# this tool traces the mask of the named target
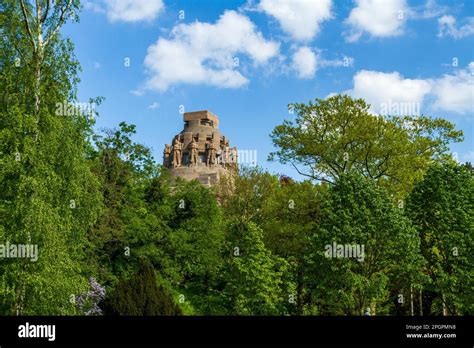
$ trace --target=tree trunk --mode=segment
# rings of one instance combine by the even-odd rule
[[[413,293],[413,289],[411,284],[410,286],[410,315],[413,316],[414,316],[414,308]]]
[[[443,316],[447,316],[447,310],[445,300],[445,296],[446,295],[442,294],[442,304]]]
[[[26,292],[26,284],[24,280],[24,276],[25,277],[23,272],[27,272],[26,268],[23,264],[22,267],[22,271],[20,274],[22,279],[19,285],[18,286],[16,293],[15,308],[15,316],[19,316],[23,314],[24,305]]]
[[[34,111],[36,116],[38,117],[40,107],[40,103],[41,97],[40,99],[41,79],[41,63],[42,59],[39,54],[38,54],[35,59],[36,60],[35,65],[35,92],[34,90],[35,106]],[[39,119],[39,118],[35,119],[38,123]]]
[[[303,290],[302,273],[300,265],[298,265],[297,278],[297,313],[298,315],[302,315],[303,301]]]
[[[37,33],[36,31],[37,39],[36,37],[37,45],[37,51],[34,57],[36,58],[35,65],[35,115],[38,117],[40,105],[41,98],[40,94],[41,88],[41,70],[43,61],[44,45],[43,41],[42,22],[42,10],[41,6],[39,2],[37,2],[37,16],[36,20],[37,24]],[[36,121],[40,121],[37,117]]]
[[[423,306],[422,293],[422,289],[420,286],[419,295],[419,310],[420,316],[423,316]]]

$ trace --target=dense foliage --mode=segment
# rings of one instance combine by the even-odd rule
[[[54,1],[56,11],[37,13],[29,2],[1,0],[0,22],[2,30],[0,57],[0,245],[13,244],[38,245],[38,258],[0,258],[0,315],[344,315],[383,314],[393,315],[428,314],[474,314],[473,168],[448,159],[448,144],[463,137],[448,121],[426,117],[377,117],[369,113],[367,103],[343,95],[292,106],[297,115],[296,121],[286,121],[271,133],[276,149],[273,158],[303,168],[310,179],[298,183],[285,175],[277,176],[256,168],[241,168],[237,174],[222,178],[217,186],[208,188],[195,181],[172,180],[167,170],[155,162],[149,148],[134,141],[136,126],[121,122],[116,129],[94,132],[94,116],[70,106],[75,103],[79,68],[71,43],[56,31],[66,20],[77,19],[78,1]]]
[[[157,285],[155,273],[153,268],[148,262],[144,261],[134,276],[129,279],[120,281],[111,295],[104,301],[103,305],[106,315],[130,315],[134,316],[145,315],[180,315],[181,311],[167,290],[161,286]]]
[[[444,158],[450,142],[462,141],[462,132],[455,129],[454,124],[439,118],[434,119],[424,116],[391,116],[381,117],[370,113],[368,104],[363,99],[353,99],[346,95],[337,95],[324,100],[317,99],[306,104],[289,104],[290,111],[297,114],[295,120],[285,120],[283,124],[276,127],[270,136],[278,150],[270,155],[270,159],[277,159],[283,163],[290,163],[303,175],[328,182],[332,182],[348,171],[356,171],[386,187],[391,193],[403,196],[410,191],[414,182],[420,179],[434,158]]]
[[[421,241],[421,252],[427,263],[422,271],[430,277],[430,281],[427,285],[428,300],[432,304],[427,308],[432,313],[453,315],[474,312],[474,279],[473,275],[474,255],[474,235],[473,231],[474,213],[474,191],[473,170],[470,165],[461,166],[449,163],[435,165],[429,169],[423,180],[417,184],[411,193],[407,205],[408,214],[417,230]]]

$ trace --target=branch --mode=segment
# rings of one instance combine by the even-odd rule
[[[332,163],[321,156],[321,160],[331,169],[332,169],[334,175],[332,176],[337,177],[341,176],[340,175],[338,170],[332,165],[338,166],[336,167],[343,168],[336,162],[332,162]]]
[[[46,8],[44,13],[41,19],[41,22],[44,23],[47,18],[48,12],[49,12],[50,2],[52,0],[46,0]]]
[[[389,168],[387,168],[383,170],[377,175],[372,179],[376,180],[379,179],[381,177],[386,174],[386,173],[388,169]]]
[[[365,167],[368,175],[372,180],[373,178],[373,177],[371,173],[370,172],[369,166],[368,163],[368,156],[370,152],[370,146],[367,152],[366,151],[365,160]]]
[[[33,48],[33,53],[36,53],[37,47],[36,49],[36,44],[29,24],[27,11],[24,2],[24,0],[20,0],[21,7],[27,32],[29,36],[31,44]]]
[[[385,156],[384,157],[383,161],[382,161],[377,165],[376,170],[377,171],[379,171],[382,166],[383,165],[388,161],[392,153],[392,151],[391,151]],[[382,176],[388,169],[387,165],[385,169],[381,171],[381,174],[374,176],[374,179],[376,179]]]
[[[324,181],[330,184],[334,184],[331,181],[321,177],[317,177],[317,176],[313,174],[314,175],[307,174],[300,171],[293,162],[290,162],[295,169],[299,174],[316,180],[323,181]],[[313,172],[314,174],[314,171]]]
[[[11,43],[13,47],[17,52],[20,56],[22,61],[25,61],[23,53],[15,43],[14,40],[10,41],[10,43]]]
[[[61,10],[61,14],[58,22],[56,26],[51,33],[47,39],[45,40],[44,47],[46,47],[51,39],[53,37],[56,35],[63,23],[65,18],[65,14],[69,11],[72,4],[73,0],[69,0],[66,6]]]
[[[299,174],[304,176],[309,177],[314,179],[314,177],[312,175],[304,173],[299,170],[294,163],[290,161],[291,164]]]
[[[36,6],[37,18],[37,22],[40,23],[41,19],[41,3],[40,5],[39,0],[34,1],[36,2]]]

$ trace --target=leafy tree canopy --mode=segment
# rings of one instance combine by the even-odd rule
[[[462,132],[455,129],[453,124],[443,119],[434,119],[424,116],[393,116],[383,117],[374,115],[369,112],[369,106],[363,99],[353,99],[346,95],[337,95],[326,99],[317,99],[306,104],[290,104],[289,109],[296,113],[296,119],[292,121],[286,120],[274,129],[271,135],[272,140],[277,150],[270,154],[270,159],[292,164],[300,174],[322,181],[333,182],[347,171],[354,170],[369,178],[377,181],[399,196],[407,194],[415,181],[420,179],[434,158],[446,155],[448,143],[462,140]]]

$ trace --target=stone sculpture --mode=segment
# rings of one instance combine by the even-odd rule
[[[213,142],[212,141],[207,144],[207,157],[206,164],[207,166],[211,166],[215,164],[216,156],[216,148]]]
[[[163,153],[163,164],[165,167],[169,167],[170,165],[170,158],[172,149],[171,145],[167,144],[166,143]]]
[[[195,139],[193,138],[188,147],[189,147],[189,165],[192,166],[196,166],[198,163],[199,152],[198,151],[199,146]]]
[[[173,142],[173,166],[174,168],[179,167],[181,166],[182,158],[182,148],[183,144],[181,142],[178,137],[176,137]]]

